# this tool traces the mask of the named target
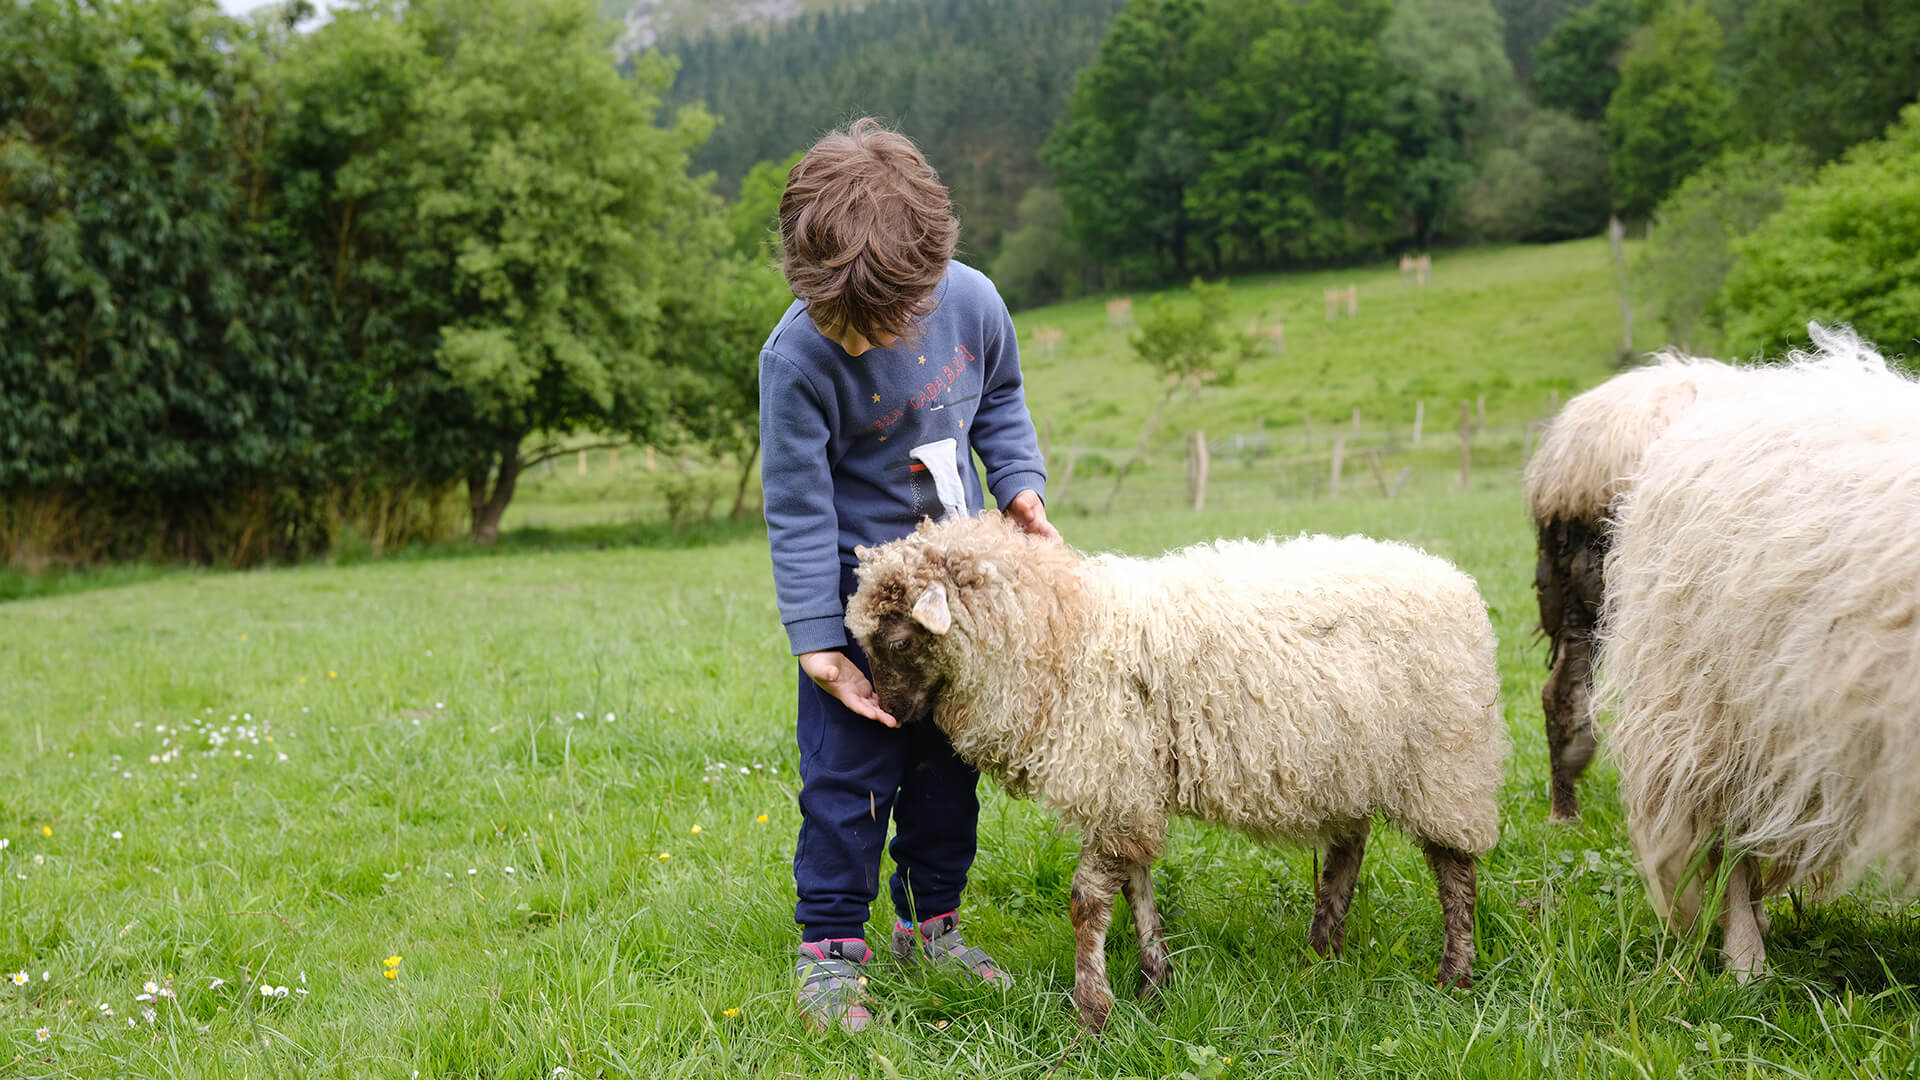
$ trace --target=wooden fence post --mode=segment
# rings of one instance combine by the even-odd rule
[[[1389,499],[1395,497],[1405,484],[1411,475],[1412,465],[1405,465],[1402,469],[1389,491]]]
[[[1484,429],[1485,423],[1484,394],[1476,396],[1476,421],[1479,427]]]
[[[1460,404],[1461,475],[1460,486],[1462,490],[1468,489],[1470,483],[1471,453],[1470,447],[1472,431],[1470,403],[1463,399]]]
[[[1352,411],[1352,429],[1355,434],[1359,433],[1361,429],[1361,413],[1359,407],[1355,406]]]
[[[1421,442],[1424,418],[1424,401],[1419,399],[1416,403],[1416,411],[1413,425],[1412,438],[1412,444],[1417,447]]]
[[[577,469],[578,475],[588,475],[587,450],[582,450],[578,452],[578,464]]]
[[[609,450],[609,472],[616,472],[618,467],[619,453],[618,448],[614,448]]]
[[[1367,454],[1371,470],[1375,478],[1382,496],[1387,498],[1391,498],[1380,462],[1380,453],[1378,449],[1368,449]]]
[[[654,448],[650,444],[645,447],[644,465],[647,471],[651,472],[655,471],[656,465]]]
[[[1549,392],[1549,413],[1556,413],[1559,406],[1557,388],[1551,388]]]
[[[1197,430],[1190,435],[1188,442],[1188,471],[1190,502],[1193,510],[1198,511],[1204,509],[1209,459],[1209,455],[1204,430]]]
[[[1333,438],[1331,457],[1330,488],[1330,495],[1336,498],[1339,494],[1346,438],[1344,435],[1337,435]]]
[[[1631,356],[1633,352],[1632,333],[1633,320],[1627,267],[1623,247],[1625,228],[1618,216],[1610,216],[1609,225],[1610,246],[1619,278],[1619,297],[1623,321],[1623,356]]]

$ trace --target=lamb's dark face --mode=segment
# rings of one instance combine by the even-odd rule
[[[874,688],[882,709],[903,723],[927,718],[937,698],[943,679],[939,670],[936,635],[907,616],[888,615],[882,617],[876,630],[861,642],[870,662]]]

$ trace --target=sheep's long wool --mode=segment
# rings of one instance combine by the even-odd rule
[[[1911,885],[1920,866],[1920,448],[1920,388],[1850,334],[1815,327],[1816,351],[1727,397],[1692,408],[1651,446],[1617,507],[1602,630],[1601,692],[1617,714],[1608,734],[1629,826],[1656,908],[1682,926],[1697,917],[1697,888],[1675,896],[1694,858],[1713,844],[1767,861],[1759,896],[1814,877],[1845,886],[1877,864]]]
[[[1524,471],[1527,509],[1537,524],[1558,518],[1600,524],[1655,439],[1699,400],[1709,400],[1736,387],[1746,370],[1709,359],[1664,353],[1658,362],[1628,371],[1572,398],[1548,426]]]
[[[934,648],[941,689],[934,715],[962,756],[1018,794],[1034,796],[1081,830],[1093,849],[1148,863],[1162,850],[1170,814],[1185,814],[1273,838],[1322,843],[1379,813],[1423,840],[1478,856],[1499,837],[1496,802],[1506,750],[1491,625],[1473,580],[1443,560],[1404,545],[1355,537],[1209,543],[1153,559],[1079,556],[1063,545],[1031,538],[992,516],[924,524],[914,535],[865,553],[847,625],[865,641],[889,618],[900,619],[936,581],[948,590],[952,625]]]

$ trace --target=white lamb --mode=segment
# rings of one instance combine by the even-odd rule
[[[1698,401],[1713,399],[1739,386],[1746,371],[1712,360],[1663,353],[1658,363],[1630,370],[1574,397],[1549,425],[1525,470],[1526,500],[1539,540],[1535,584],[1542,629],[1548,640],[1550,672],[1541,694],[1550,762],[1550,819],[1558,821],[1579,816],[1576,784],[1591,761],[1596,745],[1591,700],[1594,631],[1604,591],[1603,561],[1610,538],[1608,512],[1651,443]]]
[[[961,756],[1017,794],[1035,796],[1080,830],[1084,841],[1070,906],[1077,951],[1074,998],[1084,1022],[1097,1030],[1112,1007],[1103,950],[1114,894],[1124,892],[1136,917],[1144,994],[1170,976],[1153,899],[1149,866],[1163,851],[1170,815],[1181,814],[1236,827],[1259,838],[1329,846],[1309,939],[1317,952],[1337,951],[1372,818],[1383,814],[1421,842],[1438,882],[1446,937],[1438,972],[1441,985],[1471,985],[1475,862],[1499,837],[1495,798],[1506,750],[1491,625],[1473,580],[1444,561],[1403,545],[1357,538],[1203,544],[1152,561],[1108,555],[1083,559],[1062,544],[1030,538],[992,516],[924,524],[910,537],[861,553],[860,584],[846,619],[870,657],[881,706],[902,719],[932,713]]]
[[[1849,332],[1811,327],[1818,354],[1803,356],[1727,398],[1694,407],[1652,445],[1617,510],[1602,627],[1602,698],[1618,711],[1607,737],[1619,769],[1628,826],[1657,910],[1679,928],[1691,927],[1700,913],[1700,880],[1727,869],[1723,944],[1728,968],[1743,978],[1764,969],[1765,896],[1807,879],[1844,887],[1877,865],[1908,884],[1920,868],[1920,474],[1920,385],[1893,370]]]

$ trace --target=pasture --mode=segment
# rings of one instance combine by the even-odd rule
[[[1500,844],[1480,866],[1477,986],[1447,993],[1431,986],[1441,935],[1430,875],[1414,847],[1387,828],[1373,834],[1341,959],[1316,961],[1306,948],[1315,857],[1183,822],[1155,876],[1175,958],[1175,982],[1159,1000],[1135,1004],[1132,934],[1115,932],[1108,947],[1119,1002],[1103,1037],[1082,1038],[1068,999],[1074,953],[1065,909],[1077,844],[1042,809],[983,787],[981,848],[963,914],[970,935],[1019,980],[1009,993],[874,966],[881,1023],[859,1037],[804,1034],[792,1002],[793,678],[775,608],[763,537],[752,527],[510,536],[493,555],[424,551],[399,560],[234,574],[125,572],[0,607],[0,840],[0,972],[25,976],[0,982],[0,1075],[12,1077],[801,1077],[1920,1076],[1920,932],[1910,907],[1860,898],[1772,904],[1774,978],[1743,987],[1717,971],[1708,940],[1675,940],[1657,926],[1632,864],[1604,760],[1583,787],[1584,820],[1549,826],[1539,700],[1545,648],[1533,638],[1532,539],[1518,493],[1519,434],[1547,389],[1589,386],[1608,372],[1604,245],[1554,247],[1572,271],[1488,254],[1448,302],[1444,259],[1426,298],[1432,319],[1321,324],[1286,353],[1178,408],[1169,443],[1192,416],[1273,417],[1292,400],[1343,414],[1356,388],[1398,401],[1423,377],[1451,402],[1479,381],[1495,437],[1469,491],[1454,490],[1446,442],[1392,501],[1359,484],[1340,498],[1289,497],[1259,458],[1221,468],[1224,495],[1202,514],[1178,510],[1181,464],[1161,453],[1108,517],[1067,499],[1055,519],[1076,546],[1147,553],[1212,535],[1355,531],[1408,540],[1454,560],[1480,580],[1499,635],[1503,710],[1513,736]],[[1096,379],[1099,305],[1020,317],[1087,323],[1084,348],[1032,366],[1035,415],[1121,414],[1056,425],[1055,439],[1130,443],[1146,378],[1108,350],[1115,386]],[[569,524],[639,513],[599,483],[648,484],[638,472],[584,481],[563,471],[533,483],[519,522]],[[1247,308],[1276,294],[1270,283],[1242,283]],[[890,913],[880,904],[868,936],[884,942]]]

